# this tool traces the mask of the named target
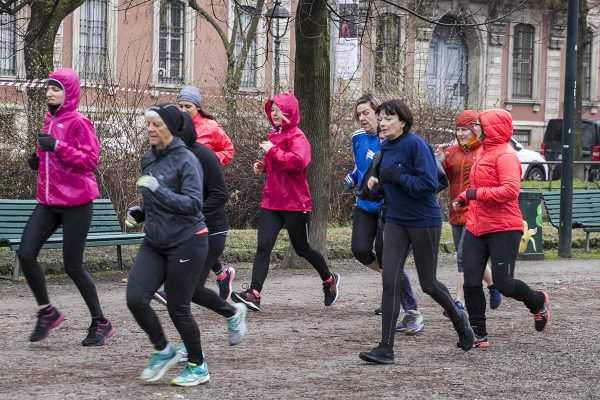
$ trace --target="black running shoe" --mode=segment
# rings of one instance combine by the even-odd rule
[[[30,342],[37,342],[42,340],[49,336],[51,330],[55,328],[61,324],[65,319],[65,318],[57,309],[51,306],[46,311],[42,310],[38,311],[37,318],[37,323],[35,328],[33,332],[30,337]]]
[[[460,317],[460,319],[456,321],[453,321],[454,328],[458,334],[459,340],[459,346],[462,350],[467,351],[473,347],[475,336],[474,332],[470,325],[469,318],[467,312],[463,310],[457,310]]]
[[[232,293],[232,285],[235,275],[235,269],[231,267],[226,267],[223,272],[225,274],[222,279],[217,279],[216,282],[219,289],[219,297],[226,301],[230,300]]]
[[[394,354],[393,350],[386,349],[384,345],[381,342],[379,345],[368,352],[363,352],[359,353],[359,356],[363,361],[380,364],[394,364]]]
[[[245,303],[249,310],[256,311],[260,311],[260,298],[255,295],[253,290],[250,288],[243,292],[233,292],[231,297],[234,302],[239,303]]]
[[[86,337],[82,342],[82,346],[100,346],[104,345],[106,340],[111,337],[114,333],[114,329],[111,323],[107,317],[105,323],[101,323],[95,320],[93,321],[88,329],[88,333]]]
[[[535,329],[539,332],[545,332],[550,324],[549,299],[549,295],[545,292],[543,292],[544,298],[544,302],[542,308],[538,312],[534,314]]]
[[[330,306],[335,303],[338,297],[339,291],[339,285],[341,278],[338,273],[332,272],[333,280],[330,284],[323,284],[324,298],[324,302],[325,306]]]
[[[379,307],[375,309],[375,314],[378,315],[382,315],[382,306],[380,305]]]

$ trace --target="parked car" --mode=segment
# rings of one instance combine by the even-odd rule
[[[600,161],[600,121],[582,120],[581,131],[582,159],[576,161]],[[549,121],[545,131],[540,153],[549,161],[562,161],[562,133],[563,119],[553,119]],[[593,165],[590,169],[588,176],[589,181],[598,180],[598,165]],[[561,173],[561,166],[557,165],[554,169],[552,179],[560,179]]]
[[[547,180],[549,175],[548,172],[548,165],[544,163],[547,161],[541,154],[535,151],[524,148],[518,141],[511,137],[510,144],[517,153],[518,158],[522,165],[522,180],[531,180],[538,181]]]

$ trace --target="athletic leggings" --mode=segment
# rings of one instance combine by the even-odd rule
[[[381,268],[383,268],[383,232],[384,224],[379,222],[379,215],[369,213],[355,206],[353,220],[351,246],[355,258],[364,265],[370,264],[377,259]],[[401,304],[405,311],[417,309],[416,300],[413,293],[408,274],[403,269],[401,278],[400,293]],[[375,252],[373,252],[373,242],[375,245]]]
[[[491,268],[494,285],[504,296],[523,302],[532,313],[538,312],[544,306],[545,298],[542,292],[532,290],[523,282],[514,278],[515,264],[522,232],[518,231],[497,232],[476,237],[471,232],[466,231],[463,247],[469,250],[464,252],[463,259],[465,281],[464,285],[465,303],[470,319],[471,326],[476,334],[482,336],[487,335],[485,314],[486,302],[482,282],[483,276],[488,259],[491,259]]]
[[[93,202],[84,205],[72,207],[56,207],[38,204],[31,215],[23,232],[21,245],[17,253],[18,259],[24,275],[39,305],[50,304],[44,273],[37,260],[41,248],[48,238],[62,225],[63,233],[63,259],[65,271],[75,284],[87,305],[92,317],[103,317],[94,281],[83,265],[83,255],[87,236],[92,219],[93,211]]]
[[[222,265],[219,259],[224,249],[225,245],[226,238],[228,234],[228,230],[223,231],[215,233],[209,235],[209,253],[207,256],[207,262],[210,262],[211,257],[215,260],[210,264],[212,270],[215,274],[219,274],[222,270]],[[218,251],[218,247],[221,246],[219,254],[215,258],[211,256],[211,250],[213,247],[213,240],[217,249]],[[222,243],[222,246],[217,243]]]
[[[382,298],[382,343],[393,346],[394,342],[395,329],[400,309],[400,297],[402,282],[402,275],[406,259],[412,247],[416,269],[422,290],[430,296],[445,309],[453,322],[461,319],[454,306],[452,298],[447,288],[436,278],[437,268],[437,261],[441,231],[441,227],[422,228],[401,226],[391,222],[387,222],[384,231],[384,244],[383,257],[385,267],[382,274],[383,289]]]
[[[257,237],[257,251],[254,259],[252,275],[251,288],[260,292],[266,279],[268,272],[271,253],[276,241],[278,234],[285,224],[290,241],[294,249],[299,256],[307,260],[317,271],[323,281],[329,279],[331,274],[325,259],[322,254],[310,246],[308,237],[309,231],[309,213],[298,211],[279,211],[260,208],[259,223]]]
[[[206,258],[205,265],[201,272],[198,284],[195,289],[192,300],[196,304],[211,310],[227,318],[232,317],[236,311],[234,307],[223,299],[216,293],[212,290],[205,287],[205,283],[211,270],[211,265],[213,266],[212,270],[214,271],[214,265],[219,264],[218,259],[221,255],[225,247],[226,238],[227,233],[222,234],[208,235],[208,253]],[[170,302],[170,294],[168,293],[168,298]]]
[[[171,319],[188,351],[189,362],[201,364],[203,360],[199,328],[191,312],[190,303],[201,276],[208,248],[207,234],[196,234],[186,241],[175,247],[164,249],[157,248],[144,241],[140,247],[133,266],[129,274],[126,293],[127,305],[140,327],[146,332],[155,349],[159,351],[164,349],[168,343],[160,322],[155,312],[149,304],[155,292],[163,283],[168,296],[167,308]]]

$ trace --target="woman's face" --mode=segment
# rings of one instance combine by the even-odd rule
[[[397,138],[403,134],[403,129],[407,122],[400,120],[398,115],[389,115],[382,111],[379,115],[379,125],[381,130],[381,134],[384,138],[388,140],[392,140]]]
[[[361,103],[356,108],[356,113],[358,121],[361,126],[366,132],[370,133],[374,133],[377,131],[377,127],[378,123],[377,116],[374,109],[371,107],[370,103]]]
[[[474,132],[469,129],[465,127],[457,127],[456,130],[456,135],[458,142],[460,145],[464,145],[467,143],[475,136]]]
[[[481,124],[479,120],[478,120],[473,123],[473,128],[474,126],[475,133],[479,141],[482,141],[484,138],[483,130],[481,126]]]
[[[159,116],[154,117],[146,117],[146,128],[150,145],[154,146],[157,148],[164,148],[173,140],[173,136],[164,122]]]
[[[188,101],[178,101],[177,104],[180,110],[181,111],[186,113],[191,117],[193,118],[197,113],[198,115],[198,109],[196,105]]]
[[[64,92],[60,87],[52,85],[48,85],[46,95],[47,103],[51,105],[57,106],[62,104],[64,100]]]
[[[275,126],[281,126],[282,121],[281,114],[282,114],[280,109],[279,108],[275,103],[271,103],[271,117],[272,121]]]

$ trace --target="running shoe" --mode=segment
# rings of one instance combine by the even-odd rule
[[[208,370],[208,365],[205,361],[200,365],[188,362],[182,372],[175,378],[171,380],[171,385],[176,386],[196,386],[196,385],[208,383],[210,379],[210,376]]]
[[[364,361],[380,364],[394,364],[394,354],[393,350],[386,349],[384,345],[380,343],[378,346],[367,352],[363,352],[359,353],[359,357]]]
[[[242,342],[246,334],[247,326],[246,328],[246,323],[247,307],[242,303],[234,303],[233,306],[236,309],[236,313],[231,317],[227,318],[228,332],[228,336],[229,344],[232,346],[236,345]]]
[[[454,303],[456,309],[459,310],[465,310],[465,308],[463,304],[458,300],[455,300]],[[443,310],[443,315],[448,318],[449,318],[449,316],[446,310]]]
[[[59,326],[66,318],[53,306],[49,306],[48,310],[42,310],[38,311],[37,316],[37,322],[33,332],[30,337],[30,342],[37,342],[42,340],[46,338],[50,335],[51,330]]]
[[[468,314],[463,310],[457,310],[460,318],[453,322],[454,327],[458,335],[459,339],[459,346],[462,350],[466,351],[470,350],[473,346],[475,335],[470,325]]]
[[[179,353],[180,357],[178,361],[179,363],[184,362],[188,362],[188,353],[185,345],[183,344],[181,344],[177,351]]]
[[[544,302],[541,309],[534,314],[535,330],[539,332],[545,332],[550,324],[549,299],[549,295],[545,292],[543,292],[544,298]]]
[[[324,302],[325,306],[330,306],[335,303],[338,297],[339,293],[339,286],[341,279],[340,275],[338,273],[332,272],[333,280],[330,284],[323,284],[324,298]]]
[[[379,307],[375,309],[375,314],[378,315],[382,315],[382,306],[380,305]]]
[[[402,333],[406,335],[413,335],[423,330],[424,327],[422,314],[416,310],[408,310],[405,315],[401,323],[396,326],[396,332]]]
[[[246,291],[238,293],[234,291],[231,297],[234,302],[239,303],[244,303],[250,310],[255,311],[260,311],[260,294],[252,289],[248,288]]]
[[[170,368],[178,362],[181,356],[181,354],[176,351],[173,346],[169,344],[167,355],[157,351],[152,353],[150,361],[147,367],[143,371],[140,377],[144,382],[154,382],[160,380]]]
[[[111,337],[114,333],[114,329],[109,319],[105,317],[105,323],[99,323],[101,321],[93,320],[87,332],[88,332],[86,338],[82,342],[82,346],[100,346],[104,345],[106,340]]]
[[[161,291],[157,291],[153,296],[154,300],[165,306],[167,305],[167,295],[165,291],[163,290]]]
[[[217,278],[216,281],[219,291],[219,297],[226,301],[230,300],[232,293],[232,285],[235,275],[235,269],[231,267],[224,268],[224,269],[222,278]]]
[[[472,348],[488,348],[490,347],[490,343],[487,336],[480,336],[476,334],[475,334]],[[460,342],[457,342],[457,347],[461,348]]]
[[[490,308],[493,309],[497,309],[501,305],[502,299],[502,295],[498,289],[493,287],[488,286],[489,296],[489,300]]]

